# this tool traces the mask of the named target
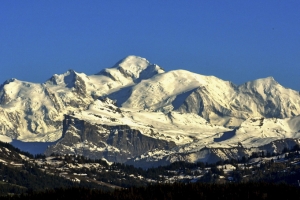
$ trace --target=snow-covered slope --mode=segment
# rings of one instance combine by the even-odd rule
[[[211,125],[204,118],[192,113],[185,113],[171,112],[167,114],[160,112],[150,112],[132,109],[121,109],[114,105],[113,100],[107,99],[96,100],[87,110],[73,113],[65,118],[63,136],[58,142],[47,150],[47,154],[56,153],[79,153],[89,157],[94,158],[101,156],[113,162],[124,162],[149,151],[157,149],[175,151],[171,148],[184,145],[190,145],[196,141],[214,136],[217,133],[222,133],[225,131],[230,131],[230,129],[220,126]]]
[[[285,118],[295,116],[300,114],[300,97],[299,93],[293,90],[285,88],[279,84],[272,78],[259,79],[255,81],[248,82],[240,86],[236,86],[230,82],[222,80],[212,76],[204,76],[196,74],[183,70],[176,70],[161,74],[146,80],[132,87],[131,93],[126,101],[121,105],[124,107],[145,109],[168,112],[172,110],[177,110],[181,112],[198,114],[213,123],[229,126],[238,126],[247,118],[255,116]]]
[[[96,158],[103,157],[112,162],[125,162],[143,167],[149,167],[155,165],[166,164],[176,161],[182,161],[195,162],[199,161],[208,162],[214,162],[222,159],[235,158],[235,159],[251,155],[252,152],[261,151],[268,151],[276,153],[280,152],[285,147],[291,147],[299,142],[300,130],[299,116],[284,119],[256,117],[250,118],[243,122],[238,129],[230,129],[220,126],[211,124],[201,117],[193,113],[181,113],[174,111],[168,113],[147,111],[117,107],[111,99],[100,99],[91,104],[87,110],[79,112],[75,112],[64,120],[64,128],[63,137],[54,145],[47,149],[47,154],[55,153],[82,154],[91,158]],[[288,140],[291,138],[296,138],[296,140]]]
[[[177,70],[166,72],[160,67],[143,58],[136,56],[128,56],[110,68],[106,68],[94,75],[88,75],[70,70],[62,74],[56,74],[44,83],[33,83],[12,79],[4,82],[0,87],[0,138],[10,138],[28,142],[53,142],[59,140],[56,145],[46,151],[55,152],[82,153],[86,155],[103,156],[112,161],[142,162],[159,158],[165,162],[169,162],[177,160],[187,160],[193,162],[199,160],[214,160],[232,156],[247,155],[245,148],[261,148],[277,141],[292,138],[299,139],[300,121],[300,97],[299,92],[283,87],[271,77],[251,81],[239,86],[212,76],[204,76],[184,70]],[[119,139],[111,139],[116,132]],[[125,149],[127,153],[120,154]],[[235,150],[225,151],[226,148]],[[99,142],[92,142],[93,138]],[[83,125],[83,129],[78,128]]]
[[[55,141],[61,137],[62,131],[62,123],[64,114],[69,114],[75,111],[85,110],[96,99],[101,96],[105,96],[118,90],[133,85],[142,80],[163,72],[159,66],[151,64],[146,59],[135,56],[129,56],[116,64],[113,68],[106,69],[95,75],[88,76],[83,73],[78,73],[70,69],[66,73],[58,75],[54,74],[49,80],[42,84],[20,81],[16,79],[12,79],[5,82],[0,86],[0,133],[8,136],[12,138],[24,141]]]

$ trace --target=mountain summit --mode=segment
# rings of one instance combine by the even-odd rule
[[[164,70],[157,65],[155,64],[151,64],[147,59],[136,56],[129,56],[125,58],[116,63],[112,68],[108,68],[103,70],[98,73],[98,75],[106,75],[116,81],[121,81],[125,79],[123,78],[130,78],[132,81],[137,82],[141,80],[150,78],[155,75],[157,74],[164,73]]]

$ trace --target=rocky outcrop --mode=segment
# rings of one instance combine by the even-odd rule
[[[175,146],[175,142],[169,142],[152,138],[144,135],[138,130],[126,125],[120,125],[112,126],[97,124],[92,124],[83,120],[80,120],[71,116],[65,116],[63,123],[63,135],[60,141],[46,150],[46,154],[56,153],[63,154],[79,154],[91,158],[104,158],[112,162],[125,162],[129,159],[137,156],[154,149],[169,149]]]
[[[219,161],[230,160],[230,159],[241,160],[244,158],[242,157],[248,158],[254,153],[267,155],[269,153],[273,155],[281,154],[284,149],[293,149],[295,146],[300,144],[300,140],[287,138],[288,139],[277,140],[265,145],[258,147],[250,148],[246,148],[241,145],[237,145],[236,147],[228,148],[208,148],[206,147],[198,151],[187,153],[180,153],[176,152],[168,151],[155,150],[150,153],[148,152],[135,158],[129,160],[125,163],[139,167],[146,168],[162,166],[163,165],[168,165],[174,162],[179,161],[183,161],[193,163],[197,162],[210,163],[215,163]]]

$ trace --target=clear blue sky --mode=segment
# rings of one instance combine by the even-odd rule
[[[110,67],[118,61],[128,55],[136,55],[147,58],[150,62],[155,63],[167,70],[184,69],[204,75],[213,75],[225,80],[229,80],[236,84],[240,84],[254,79],[272,76],[282,85],[300,91],[300,1],[278,0],[208,0],[181,1],[171,0],[158,1],[122,0],[117,1],[111,0],[96,1],[62,0],[43,1],[35,0],[2,0],[0,6],[0,84],[7,79],[12,78],[33,82],[44,82],[54,74],[60,74],[70,69],[90,75],[98,72],[104,68]]]

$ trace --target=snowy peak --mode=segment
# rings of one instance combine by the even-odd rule
[[[0,86],[0,105],[4,105],[8,103],[9,101],[10,103],[11,98],[10,98],[7,90],[6,89],[10,83],[15,81],[17,79],[12,78],[12,79],[7,80],[2,84]]]
[[[149,61],[144,58],[136,56],[131,55],[123,59],[117,63],[115,64],[113,68],[117,68],[118,69],[124,74],[133,78],[134,79],[140,78],[141,73],[142,73],[145,71],[155,73],[162,73],[164,72],[159,66],[151,64]]]
[[[39,86],[39,84],[22,81],[20,81],[16,79],[13,78],[6,81],[0,86],[0,105],[5,105],[13,101],[14,100],[19,96],[25,96],[29,93],[26,92],[31,89],[33,89]]]
[[[240,86],[240,88],[246,88],[252,90],[254,90],[258,88],[271,89],[269,88],[280,86],[276,80],[272,77],[267,77],[265,78],[257,79],[253,81],[246,82],[246,83]]]
[[[300,114],[300,95],[295,91],[291,89],[286,88],[282,86],[271,77],[266,78],[254,80],[246,83],[238,87],[238,94],[236,98],[239,102],[243,102],[248,108],[252,110],[252,116],[259,116],[256,114],[270,118],[274,117],[281,118],[291,117]]]
[[[253,81],[250,81],[250,82],[258,84],[264,84],[271,85],[278,84],[278,82],[274,79],[275,78],[271,76],[269,77],[257,79]]]
[[[71,69],[66,72],[62,74],[58,75],[59,74],[55,74],[45,83],[49,83],[55,85],[64,85],[68,88],[70,88],[74,87],[77,76],[78,78],[78,73]]]
[[[99,75],[103,75],[107,76],[116,81],[123,81],[121,80],[125,78],[127,79],[131,79],[135,82],[139,81],[143,79],[147,79],[152,77],[157,74],[164,73],[164,70],[157,65],[155,64],[151,64],[147,59],[136,56],[128,56],[115,64],[112,68],[105,69],[98,73]]]
[[[128,73],[130,73],[134,76],[137,76],[137,73],[139,73],[145,69],[150,65],[150,62],[144,58],[136,56],[130,55],[132,56],[128,56],[116,63],[113,67],[114,68],[121,68]]]
[[[17,81],[17,79],[13,78],[7,80],[2,84],[0,85],[0,89],[1,91],[4,87],[6,85],[12,82]]]

